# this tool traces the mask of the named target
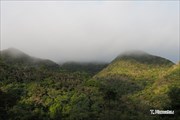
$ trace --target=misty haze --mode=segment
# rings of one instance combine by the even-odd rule
[[[12,47],[20,50],[33,56],[52,60],[58,62],[74,61],[79,62],[89,62],[94,61],[105,62],[109,62],[117,56],[125,51],[134,50],[141,50],[153,54],[159,55],[169,59],[175,62],[179,62],[179,5],[175,2],[152,2],[150,1],[146,2],[104,1],[73,1],[75,2],[69,1],[68,2],[62,1],[59,2],[55,1],[42,1],[35,2],[21,1],[1,1],[1,50]]]
[[[180,120],[180,63],[179,18],[180,2],[175,0],[171,1],[130,1],[117,0],[113,1],[80,1],[28,1],[4,0],[0,2],[1,11],[0,66],[0,120]]]

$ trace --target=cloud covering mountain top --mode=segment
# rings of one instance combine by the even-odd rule
[[[129,1],[103,1],[99,2],[95,1],[53,1],[52,2],[48,1],[1,1],[1,49],[5,49],[11,47],[17,48],[36,57],[47,58],[57,61],[65,62],[66,61],[81,61],[85,62],[92,61],[103,61],[108,62],[115,58],[119,54],[128,50],[136,49],[162,56],[176,62],[179,60],[179,1],[153,1],[155,2],[149,1],[148,2],[142,1],[135,2]]]

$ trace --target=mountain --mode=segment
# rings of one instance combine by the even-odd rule
[[[167,65],[171,66],[173,64],[170,60],[157,56],[149,54],[143,51],[139,51],[135,50],[137,51],[132,51],[124,52],[124,53],[119,55],[114,61],[123,60],[132,60],[136,61],[140,63],[146,64],[161,65]]]
[[[127,52],[118,56],[105,68],[96,75],[95,74],[94,78],[100,78],[98,79],[104,78],[109,79],[107,78],[114,79],[121,79],[121,80],[125,79],[129,79],[139,81],[139,80],[147,82],[149,81],[150,83],[153,79],[154,80],[161,74],[165,71],[169,69],[170,67],[174,65],[174,63],[164,58],[148,54],[148,53],[136,51],[137,52],[132,51],[134,52]]]
[[[122,102],[120,103],[124,110],[134,112],[132,113],[137,114],[138,118],[142,117],[142,118],[146,116],[149,119],[156,119],[156,117],[150,116],[149,111],[150,109],[167,110],[175,110],[176,116],[169,116],[173,119],[179,118],[177,114],[180,114],[180,103],[179,105],[180,97],[180,64],[176,64],[164,58],[157,56],[151,55],[147,53],[140,51],[132,52],[127,52],[120,55],[116,58],[105,68],[93,77],[96,81],[100,81],[102,87],[100,87],[104,92],[105,96],[108,92],[109,99],[117,96],[117,99]],[[167,116],[160,119],[167,119],[165,120],[171,119]]]
[[[150,87],[166,73],[172,66],[173,68],[174,63],[164,58],[152,55],[149,54],[141,51],[135,51],[131,52],[127,52],[122,54],[117,57],[105,68],[93,77],[95,79],[99,81],[102,81],[102,83],[107,85],[107,87],[113,88],[120,96],[130,94],[137,93],[135,92],[141,91],[149,87]]]
[[[10,120],[15,119],[20,120],[22,119],[27,120],[40,119],[38,120],[46,119],[55,120],[60,119],[64,120],[68,119],[79,120],[137,120],[176,120],[180,119],[179,115],[180,113],[180,64],[176,64],[164,58],[156,56],[140,51],[127,52],[120,55],[108,65],[104,64],[86,63],[66,63],[60,66],[63,69],[58,71],[50,70],[55,68],[56,63],[50,61],[32,57],[14,48],[11,48],[6,50],[1,51],[0,64],[0,119],[5,119]],[[174,110],[176,115],[150,115],[150,109],[165,110]],[[59,69],[59,65],[56,67]]]
[[[86,72],[92,75],[94,75],[100,71],[108,65],[107,63],[84,63],[72,62],[68,62],[61,65],[61,67],[65,70],[72,72],[78,71],[82,72]]]
[[[9,48],[5,50],[2,50],[1,53],[1,58],[5,63],[16,66],[21,67],[19,66],[24,67],[28,67],[26,66],[33,67],[44,67],[48,69],[58,69],[59,67],[59,65],[54,62],[50,60],[46,60],[38,58],[37,58],[30,56],[23,52],[15,48]]]

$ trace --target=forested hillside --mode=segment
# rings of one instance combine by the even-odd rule
[[[11,65],[15,66],[15,65],[19,67],[19,66],[22,67],[44,67],[50,69],[56,70],[59,69],[59,65],[54,62],[50,60],[46,60],[38,58],[32,57],[28,55],[17,49],[13,48],[11,48],[1,51],[1,60],[2,58],[4,62]]]
[[[178,119],[180,107],[179,108],[180,95],[179,97],[180,89],[180,68],[179,64],[175,64],[167,59],[141,52],[132,52],[123,54],[119,56],[110,64],[104,69],[96,75],[95,74],[94,79],[101,81],[106,87],[105,89],[109,88],[109,91],[105,91],[117,96],[118,100],[116,101],[121,101],[121,103],[115,104],[112,108],[116,108],[120,104],[123,106],[123,110],[121,114],[125,111],[129,111],[125,114],[132,116],[130,113],[134,113],[134,117],[131,118],[134,119]],[[158,116],[152,116],[148,113],[150,109],[165,110],[175,110],[175,115]],[[122,119],[128,119],[131,117],[126,117]],[[123,116],[120,115],[119,118]]]
[[[64,63],[61,65],[62,69],[68,71],[73,72],[78,71],[82,72],[86,72],[92,75],[92,76],[98,73],[99,72],[109,64],[105,63],[92,63],[94,62],[90,63],[85,63],[71,62],[66,62],[68,63]]]
[[[180,103],[179,105],[180,97],[180,65],[163,58],[142,52],[132,52],[123,54],[119,56],[108,65],[106,64],[90,64],[86,65],[78,64],[65,64],[61,66],[49,60],[45,60],[32,57],[18,50],[10,49],[1,52],[0,63],[0,119],[5,120],[122,120],[170,120],[168,119],[175,120],[180,119]],[[175,115],[150,115],[150,109],[169,110],[175,110]]]

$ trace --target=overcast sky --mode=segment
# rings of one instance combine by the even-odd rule
[[[100,61],[109,62],[122,52],[132,50],[142,50],[146,52],[164,57],[176,62],[179,60],[179,1],[165,1],[157,2],[147,1],[149,2],[141,1],[136,2],[128,1],[103,1],[99,2],[95,1],[74,1],[62,2],[54,1],[53,2],[47,1],[41,1],[37,2],[29,1],[21,2],[23,1],[1,1],[1,49],[12,47],[19,49],[32,56],[51,59],[57,62],[72,61],[79,61],[83,62],[96,61]]]

